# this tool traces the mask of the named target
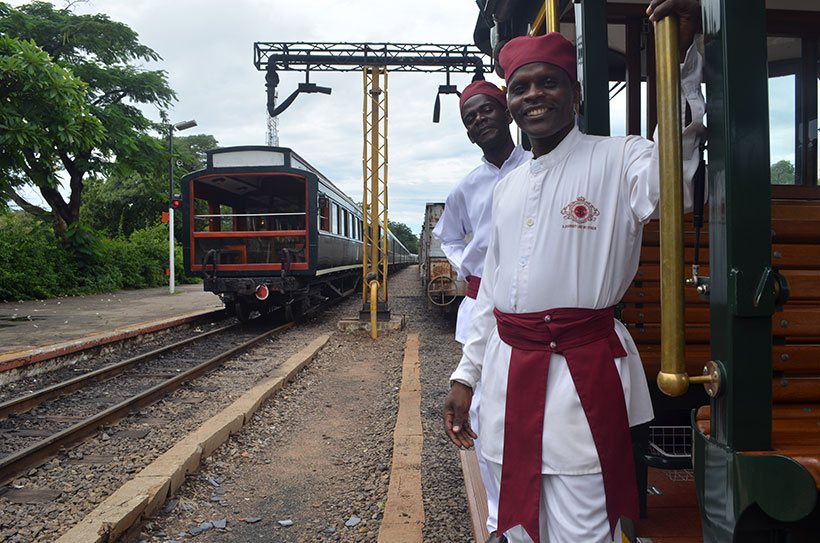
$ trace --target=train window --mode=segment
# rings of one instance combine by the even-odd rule
[[[330,204],[329,200],[325,197],[319,197],[319,228],[324,231],[330,231]]]
[[[338,223],[339,207],[335,202],[331,204],[331,233],[339,233]]]
[[[334,225],[335,223],[335,228],[334,233],[339,234],[343,234],[343,214],[344,210],[337,204],[334,204],[336,211]]]
[[[795,184],[795,80],[794,74],[769,78],[769,93],[770,101],[769,108],[771,183],[781,185],[791,185]]]
[[[346,237],[350,237],[350,216],[349,211],[345,209],[343,213],[343,235]]]
[[[816,186],[818,182],[818,122],[818,67],[817,60],[820,55],[817,37],[805,35],[803,37],[789,36],[768,36],[767,41],[769,76],[769,102],[771,182],[776,185],[789,185]]]
[[[796,74],[799,68],[800,38],[777,36],[771,36],[766,39],[769,65],[769,108],[771,183],[779,185],[792,185],[796,183],[795,169],[796,159],[795,152],[797,78]]]

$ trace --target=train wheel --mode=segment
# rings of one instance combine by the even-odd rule
[[[238,320],[243,323],[247,322],[250,318],[251,311],[248,305],[242,302],[238,301],[234,305],[234,313]]]
[[[427,286],[427,294],[428,298],[434,305],[441,306],[446,306],[451,304],[456,298],[456,288],[455,281],[450,277],[446,275],[441,275],[431,279]]]

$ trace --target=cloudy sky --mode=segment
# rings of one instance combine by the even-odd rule
[[[440,43],[470,43],[478,10],[473,0],[92,0],[74,5],[77,13],[106,13],[111,19],[125,23],[137,32],[142,43],[154,49],[163,59],[144,68],[165,70],[179,98],[169,114],[173,123],[194,118],[200,125],[184,134],[211,133],[222,146],[265,144],[266,138],[266,103],[264,75],[253,66],[253,44],[257,41],[327,41]],[[391,73],[389,77],[389,218],[406,223],[418,233],[426,202],[443,200],[456,182],[479,162],[480,150],[469,143],[459,118],[455,96],[443,97],[441,123],[430,122],[437,86],[444,83],[444,75]],[[301,95],[279,119],[280,145],[291,147],[356,200],[361,200],[362,106],[362,76],[358,73],[311,73],[311,82],[334,88],[332,95]],[[782,158],[793,159],[790,121],[778,122],[779,114],[772,112],[773,162]],[[280,72],[279,96],[284,100],[304,78],[304,73]],[[623,92],[612,103],[612,134],[623,134]],[[451,81],[461,88],[471,80],[469,74],[456,74]],[[145,113],[158,121],[160,113],[152,108]],[[57,7],[65,6],[65,0],[53,0]],[[12,6],[27,3],[11,0]]]
[[[76,13],[104,13],[138,32],[141,42],[155,50],[164,60],[144,67],[164,70],[179,99],[169,114],[173,123],[194,118],[199,125],[183,134],[204,133],[213,135],[222,146],[266,144],[266,101],[264,75],[253,66],[253,44],[257,41],[324,41],[442,43],[470,43],[478,11],[474,0],[122,0],[93,0],[75,5]],[[453,184],[477,164],[481,152],[467,140],[458,112],[455,96],[444,97],[440,124],[430,122],[437,86],[445,83],[443,74],[389,74],[389,218],[405,223],[418,233],[426,201],[443,201]],[[279,120],[280,145],[292,148],[356,200],[361,200],[362,108],[362,77],[360,73],[311,73],[311,82],[334,88],[332,95],[300,95]],[[282,101],[304,80],[304,74],[280,71],[279,97]],[[470,81],[469,74],[454,75],[453,82],[461,88]],[[145,111],[152,119],[159,119],[158,110]],[[56,7],[65,6],[64,0],[53,0]],[[12,6],[27,2],[11,1]]]

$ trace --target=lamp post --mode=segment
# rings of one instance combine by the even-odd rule
[[[195,119],[174,124],[169,124],[168,138],[169,158],[169,196],[168,207],[169,211],[168,215],[169,221],[169,268],[170,272],[169,279],[169,293],[174,295],[175,287],[175,271],[174,248],[174,208],[173,204],[174,196],[174,169],[173,146],[172,145],[174,129],[180,131],[197,126]]]

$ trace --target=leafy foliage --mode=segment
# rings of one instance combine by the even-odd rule
[[[388,227],[397,239],[412,253],[417,254],[418,250],[419,239],[417,235],[413,234],[409,226],[403,223],[391,221],[388,221]]]
[[[22,212],[6,212],[0,215],[0,300],[13,300],[85,294],[127,288],[159,287],[167,284],[165,270],[167,266],[168,246],[167,227],[162,224],[133,232],[129,237],[119,237],[113,240],[102,238],[92,231],[73,227],[70,232],[72,248],[58,241],[48,224]],[[178,284],[192,282],[182,272],[182,250],[176,250],[176,280]]]
[[[795,167],[789,160],[781,160],[776,163],[771,165],[770,169],[771,181],[770,179],[771,184],[783,185],[790,184],[795,184]]]
[[[88,179],[82,211],[83,221],[90,226],[112,237],[120,235],[128,236],[136,230],[156,225],[162,212],[167,210],[169,193],[168,166],[167,148],[165,160],[152,165],[141,173],[131,172],[110,175],[106,178],[95,177]],[[179,187],[179,179],[186,173],[203,168],[205,164],[205,151],[217,147],[218,143],[213,136],[205,134],[174,138],[174,161],[180,165],[174,167],[175,187]]]
[[[0,186],[1,196],[12,199],[23,209],[42,218],[48,211],[26,202],[19,190],[25,184],[35,185],[51,208],[56,233],[64,243],[69,243],[69,226],[79,222],[84,182],[88,175],[141,171],[149,164],[162,162],[162,145],[148,133],[157,126],[141,113],[136,104],[152,104],[161,109],[168,107],[175,96],[167,83],[165,72],[146,70],[134,64],[161,59],[155,51],[139,43],[137,34],[126,25],[111,20],[105,15],[75,15],[68,9],[56,9],[47,2],[35,2],[15,8],[0,2],[0,35],[4,36],[13,57],[28,54],[35,61],[33,73],[27,66],[26,59],[11,63],[9,81],[22,81],[31,87],[39,79],[42,86],[35,92],[10,101],[6,87],[7,74],[3,72],[3,83],[0,106],[11,106],[2,122],[17,126],[31,124],[51,138],[39,142],[37,150],[27,155],[24,141],[8,147],[5,171],[0,171],[10,182]],[[85,93],[56,108],[53,101],[63,94],[62,83],[70,76],[85,83]],[[33,40],[52,61],[45,65],[46,57],[20,51],[23,40]],[[68,175],[70,194],[67,202],[58,189],[58,166]],[[79,114],[79,125],[70,130],[65,129],[66,122]],[[49,121],[49,115],[66,115],[61,124]],[[50,70],[56,75],[42,78]]]
[[[0,34],[0,194],[7,195],[15,188],[29,182],[39,186],[48,191],[56,192],[58,181],[56,174],[60,167],[60,152],[74,156],[86,155],[103,138],[103,129],[98,119],[93,116],[87,102],[87,85],[66,69],[52,62],[46,52],[30,41],[20,40]],[[47,215],[43,210],[41,216]]]

